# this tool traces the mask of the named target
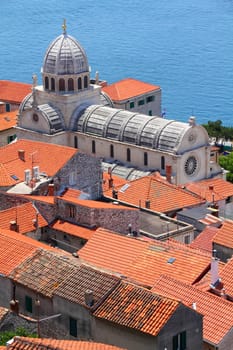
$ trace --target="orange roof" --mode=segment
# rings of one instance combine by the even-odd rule
[[[151,335],[156,336],[174,314],[179,305],[177,300],[162,297],[145,289],[126,282],[121,282],[105,300],[101,304],[94,313],[94,316],[119,324]]]
[[[233,297],[233,258],[231,258],[224,266],[221,270],[220,274],[222,285],[223,283],[223,287],[225,290],[226,294],[231,296],[232,299]]]
[[[205,250],[211,253],[213,249],[213,247],[212,242],[213,238],[218,231],[218,228],[212,226],[208,226],[196,237],[195,241],[194,239],[190,245],[190,246],[194,248],[197,248]]]
[[[13,221],[17,222],[18,231],[16,231],[22,234],[31,232],[36,230],[36,227],[34,223],[34,220],[38,220],[38,227],[43,227],[48,225],[48,223],[36,209],[31,202],[17,206],[1,211],[0,212],[0,227],[6,229],[10,229],[10,222]]]
[[[221,228],[219,228],[216,234],[213,238],[213,243],[215,243],[226,247],[233,248],[233,233],[232,235],[233,229],[233,221],[229,220],[225,220]]]
[[[196,303],[196,310],[204,316],[203,321],[203,339],[216,345],[220,343],[222,340],[232,328],[233,322],[233,303],[207,292],[200,291],[199,289],[167,276],[161,276],[156,282],[152,290],[153,292],[161,294],[168,297],[180,299],[182,303],[191,307],[193,303]]]
[[[16,127],[17,119],[18,110],[14,110],[16,111],[0,113],[0,131],[6,130],[14,127],[15,125]]]
[[[122,186],[128,182],[126,179],[119,177],[115,175],[111,175],[112,183],[113,184],[109,183],[110,177],[108,173],[107,172],[103,172],[103,182],[102,186],[103,192],[105,192],[109,190],[112,185],[115,187],[116,186]]]
[[[90,239],[95,231],[96,230],[90,229],[73,224],[70,223],[62,220],[58,220],[51,225],[52,228],[69,234],[73,236],[79,237],[87,240]]]
[[[92,264],[121,274],[138,283],[148,286],[152,286],[156,278],[162,274],[166,274],[174,276],[178,279],[189,283],[193,283],[199,279],[210,268],[211,255],[186,246],[171,240],[164,242],[153,240],[145,241],[141,239],[120,235],[114,233],[99,227],[86,244],[78,253],[80,258]]]
[[[130,78],[126,78],[110,85],[108,85],[102,88],[103,91],[108,94],[110,98],[114,101],[120,101],[139,96],[148,93],[153,92],[156,90],[160,90],[160,87],[158,86],[147,83],[134,79]]]
[[[198,181],[194,183],[189,183],[185,185],[185,188],[191,192],[192,192],[198,195],[202,198],[205,199],[210,202],[217,201],[228,198],[228,197],[233,196],[233,184],[220,178],[212,178],[214,179],[210,179]]]
[[[0,101],[1,101],[20,104],[22,101],[26,96],[27,95],[32,92],[32,85],[23,83],[10,81],[4,80],[0,80]]]
[[[14,338],[14,342],[11,345],[7,346],[7,349],[12,350],[33,350],[37,349],[50,350],[119,350],[123,348],[105,344],[93,342],[74,340],[66,340],[48,339],[44,338],[42,339],[38,338],[18,337],[18,336]]]
[[[45,245],[28,237],[23,236],[18,233],[11,231],[5,230],[0,228],[0,273],[4,275],[9,275],[14,268],[23,261],[29,256],[33,255],[36,251],[38,247],[46,246]]]
[[[174,211],[182,208],[194,206],[203,203],[203,200],[199,197],[195,195],[191,194],[177,186],[169,183],[153,175],[149,175],[129,182],[125,185],[121,186],[115,186],[114,189],[118,191],[118,200],[134,205],[146,208],[146,202],[149,201],[150,203],[150,209],[159,212],[165,212]],[[105,197],[112,197],[112,189],[105,192]]]
[[[69,147],[61,146],[53,144],[46,143],[28,140],[18,140],[18,141],[5,146],[0,148],[0,186],[11,186],[24,181],[24,171],[27,169],[31,169],[32,165],[32,159],[34,166],[38,165],[41,172],[45,172],[49,176],[54,176],[63,166],[77,151],[76,149]],[[20,150],[24,150],[25,154],[24,160],[20,159],[18,152]]]
[[[33,195],[19,195],[19,194],[17,195],[28,199],[29,200],[43,202],[50,204],[54,204],[54,202],[55,196],[51,196],[45,195],[47,196]]]

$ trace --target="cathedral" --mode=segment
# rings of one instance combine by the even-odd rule
[[[46,51],[41,71],[42,77],[42,85],[38,85],[37,76],[33,76],[32,92],[22,101],[19,111],[17,127],[17,137],[74,147],[94,156],[101,158],[106,167],[114,170],[120,167],[123,176],[135,172],[140,176],[156,171],[173,183],[177,185],[213,177],[222,177],[222,171],[218,164],[211,157],[211,148],[207,132],[201,125],[197,125],[194,117],[190,117],[187,123],[169,120],[158,115],[147,115],[137,111],[115,108],[111,97],[106,93],[97,79],[91,81],[88,60],[84,50],[78,41],[67,33],[66,25],[64,22],[62,34],[53,40]],[[153,96],[149,96],[148,101],[153,100]]]

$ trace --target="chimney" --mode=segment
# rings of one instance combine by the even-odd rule
[[[17,223],[15,220],[11,220],[10,223],[10,230],[13,231],[18,232],[18,228]]]
[[[51,184],[51,182],[48,186],[48,195],[50,196],[54,196],[54,184]]]
[[[172,166],[170,165],[166,165],[166,178],[169,183],[171,183],[172,168]]]
[[[112,191],[112,196],[114,199],[118,199],[118,191],[114,189]]]
[[[213,185],[209,185],[209,190],[212,191],[214,190],[214,186]]]
[[[194,302],[192,303],[192,307],[195,311],[197,309],[197,305],[196,302]]]
[[[85,293],[85,301],[86,305],[90,307],[94,305],[94,300],[93,291],[91,290],[86,290]]]
[[[196,124],[196,118],[194,116],[190,116],[189,121],[189,125],[191,126],[195,126]]]
[[[18,156],[20,160],[25,161],[25,151],[21,149],[22,150],[18,150]]]
[[[108,181],[109,183],[109,189],[113,187],[113,179],[111,176]]]
[[[218,269],[218,262],[219,260],[216,256],[216,250],[213,250],[213,254],[211,262],[211,285],[214,289],[216,285],[216,284],[221,281],[219,276]]]

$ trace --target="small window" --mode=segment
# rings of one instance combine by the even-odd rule
[[[175,336],[173,336],[173,348],[171,349],[176,350],[186,350],[186,331],[180,333]]]
[[[138,106],[144,105],[145,103],[144,99],[138,101]]]
[[[47,76],[45,78],[45,89],[48,90],[49,88],[49,80]]]
[[[92,153],[95,154],[96,152],[96,145],[94,140],[92,140]]]
[[[152,116],[152,110],[149,110],[148,115],[151,116]]]
[[[110,145],[110,157],[113,158],[114,158],[114,146],[112,145]]]
[[[131,152],[129,148],[127,148],[127,161],[130,162],[131,160]]]
[[[146,152],[144,152],[144,166],[147,166],[148,164],[148,153]]]
[[[16,134],[8,136],[7,140],[8,144],[15,140],[16,138]]]
[[[80,76],[78,79],[78,90],[81,90],[82,88],[82,80]]]
[[[133,101],[131,102],[130,103],[130,108],[134,108],[135,105]]]
[[[28,296],[25,296],[25,307],[26,311],[32,313],[32,298]]]
[[[155,96],[148,96],[146,99],[146,101],[147,103],[152,102],[155,100]]]
[[[10,112],[11,111],[11,107],[9,103],[6,103],[6,107],[4,108],[6,108],[6,112]]]
[[[72,78],[69,78],[68,81],[68,91],[73,91],[74,89],[74,82]]]
[[[77,148],[78,148],[78,137],[76,136],[74,136],[74,147]]]
[[[184,238],[184,243],[186,244],[190,244],[190,235],[186,235]]]
[[[65,91],[65,81],[62,77],[59,81],[59,91]]]
[[[69,321],[70,335],[74,337],[77,337],[77,320],[71,317],[70,317]]]
[[[71,218],[75,218],[76,214],[76,207],[73,205],[69,205],[69,217]]]
[[[165,168],[165,158],[163,155],[161,158],[161,169],[164,170]]]
[[[87,88],[88,86],[88,79],[86,75],[84,78],[84,88]]]
[[[55,91],[55,79],[53,78],[51,78],[51,91]]]

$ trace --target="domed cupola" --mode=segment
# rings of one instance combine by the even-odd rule
[[[59,36],[51,43],[46,52],[42,69],[43,85],[45,90],[47,91],[63,93],[69,93],[81,91],[85,89],[88,89],[90,81],[90,76],[88,60],[84,50],[74,37],[67,35],[65,20],[62,29],[63,27],[63,34]]]

